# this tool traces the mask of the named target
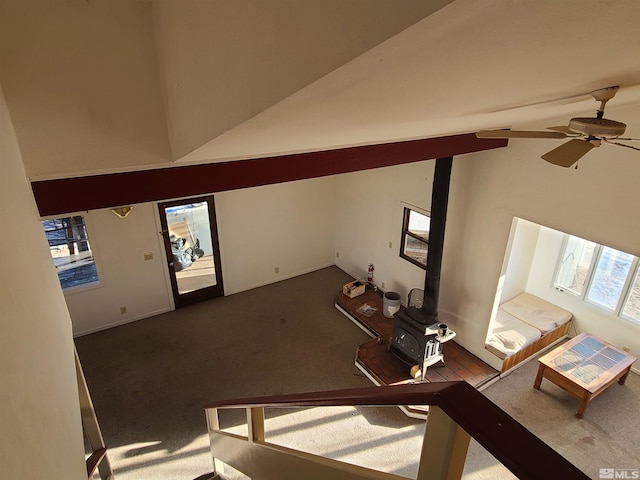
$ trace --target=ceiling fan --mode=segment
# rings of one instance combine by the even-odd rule
[[[614,140],[636,141],[640,139],[632,138],[621,138],[627,126],[623,123],[604,118],[604,108],[607,102],[614,97],[620,86],[613,86],[594,91],[590,93],[600,104],[595,117],[578,117],[570,119],[568,126],[547,127],[547,131],[490,130],[483,130],[476,133],[477,138],[545,138],[557,139],[572,138],[567,142],[541,156],[543,159],[555,165],[566,167],[570,167],[592,149],[600,146],[602,142],[613,145],[639,150],[640,148],[620,143]]]

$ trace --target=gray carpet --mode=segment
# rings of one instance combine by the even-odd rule
[[[369,382],[354,365],[355,347],[369,338],[333,307],[336,293],[351,278],[334,266],[296,278],[227,297],[220,298],[76,339],[76,344],[117,479],[193,479],[213,469],[202,406],[211,401],[240,397],[370,386]],[[624,387],[614,385],[590,405],[583,420],[574,418],[577,401],[544,380],[541,392],[531,388],[537,365],[533,361],[485,390],[485,394],[593,478],[598,478],[598,468],[640,468],[640,455],[636,446],[640,387],[638,376],[632,374]],[[413,478],[425,423],[405,417],[397,408],[345,408],[334,409],[276,410],[267,412],[267,440]],[[477,444],[472,442],[465,471],[466,480],[514,478]],[[242,432],[242,412],[225,412],[221,420],[225,429]]]

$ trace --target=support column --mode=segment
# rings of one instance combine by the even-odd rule
[[[471,436],[459,426],[438,406],[430,405],[418,472],[417,480],[447,480],[460,479],[463,472]]]

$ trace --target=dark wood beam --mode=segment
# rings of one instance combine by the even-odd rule
[[[362,146],[245,160],[172,167],[148,170],[37,181],[31,183],[35,198],[41,217],[132,204],[208,194],[224,191],[333,175],[402,164],[499,148],[507,146],[507,139],[477,139],[474,133],[383,144]]]

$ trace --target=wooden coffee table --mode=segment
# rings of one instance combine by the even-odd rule
[[[581,401],[576,416],[581,419],[590,401],[601,393],[616,381],[623,386],[631,367],[635,361],[636,357],[598,338],[586,333],[582,333],[548,353],[539,359],[539,369],[534,384],[534,388],[539,389],[543,378],[547,379],[577,398]]]

